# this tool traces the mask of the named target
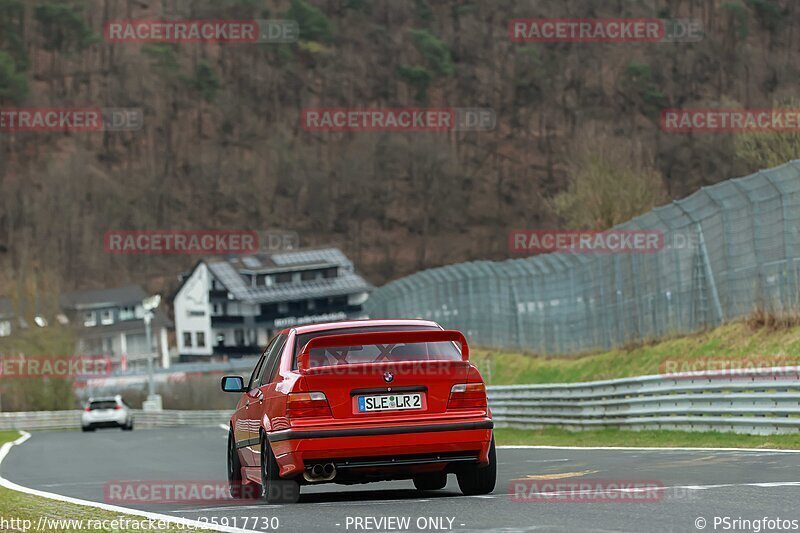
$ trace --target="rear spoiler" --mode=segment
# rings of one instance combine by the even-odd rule
[[[461,332],[454,330],[416,330],[414,331],[392,331],[335,335],[322,336],[311,339],[302,349],[297,358],[298,371],[303,371],[309,369],[310,353],[311,349],[323,347],[327,348],[349,346],[387,344],[400,344],[430,342],[443,342],[450,341],[460,343],[462,360],[469,361],[469,348],[465,337]]]

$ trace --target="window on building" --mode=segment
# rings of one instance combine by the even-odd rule
[[[192,347],[192,336],[191,332],[184,332],[183,335],[183,340],[184,346],[188,347]]]
[[[306,301],[294,301],[289,303],[289,312],[294,315],[303,313],[307,308]]]
[[[278,313],[278,304],[261,304],[260,309],[260,314],[267,316],[272,316]]]
[[[11,322],[9,321],[0,321],[0,337],[5,337],[10,335],[11,333]]]
[[[303,271],[301,274],[301,280],[304,281],[309,281],[317,279],[318,271],[314,270],[309,270],[307,271]]]
[[[276,283],[288,283],[292,281],[292,274],[291,272],[288,272],[284,273],[278,273],[275,277]]]
[[[241,329],[234,330],[235,345],[238,346],[245,346],[245,340],[244,331],[245,330]]]
[[[127,320],[131,320],[135,318],[135,310],[134,306],[122,306],[119,311],[119,319],[122,321]]]
[[[113,323],[114,321],[113,316],[113,312],[110,310],[103,310],[101,313],[101,324],[106,325],[114,324]]]
[[[197,343],[197,347],[202,348],[206,347],[205,338],[205,333],[201,331],[197,331],[196,334]]]
[[[216,346],[221,347],[225,345],[225,334],[223,333],[219,333],[216,337]]]
[[[126,342],[126,350],[128,355],[135,355],[152,353],[153,348],[148,349],[146,334],[141,333],[139,334],[125,334]]]
[[[278,312],[282,314],[287,313],[289,309],[288,303],[284,302],[280,302],[278,305]]]
[[[92,312],[85,312],[83,316],[83,323],[85,327],[93,327],[97,325],[97,320],[95,312],[91,311]]]
[[[322,271],[324,279],[325,278],[333,278],[337,277],[338,272],[338,268],[336,267],[329,267],[331,268],[327,268]]]

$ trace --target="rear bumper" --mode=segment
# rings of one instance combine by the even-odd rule
[[[491,441],[493,424],[492,419],[484,418],[478,420],[374,427],[362,426],[339,428],[308,428],[283,430],[269,433],[268,438],[279,465],[281,477],[293,477],[303,472],[307,465],[322,461],[331,461],[340,466],[348,465],[352,468],[433,468],[453,462],[471,462],[487,463],[489,446]]]
[[[93,427],[97,428],[108,427],[120,427],[126,425],[128,422],[128,414],[121,412],[110,415],[98,416],[84,415],[81,419],[81,425],[84,427]]]

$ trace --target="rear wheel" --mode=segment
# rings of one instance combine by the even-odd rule
[[[417,490],[423,491],[438,490],[444,488],[447,483],[447,476],[446,472],[438,472],[434,473],[429,473],[417,475],[413,479],[414,485]]]
[[[300,487],[298,482],[293,479],[283,479],[279,477],[279,466],[269,444],[266,434],[262,433],[260,442],[261,446],[261,475],[263,494],[264,499],[269,503],[295,503],[299,500],[300,492]]]
[[[493,437],[492,439],[489,451],[489,465],[470,465],[464,468],[457,473],[457,478],[459,487],[464,495],[473,495],[488,494],[494,490],[496,482],[496,467],[497,469],[495,442]]]
[[[82,432],[90,432],[95,430],[96,429],[90,426],[82,426],[81,428]]]
[[[133,420],[131,420],[128,424],[122,427],[122,430],[127,431],[132,431],[133,429]]]

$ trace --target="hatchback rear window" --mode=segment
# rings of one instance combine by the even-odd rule
[[[451,341],[438,342],[402,343],[387,345],[367,345],[327,348],[323,347],[311,349],[309,363],[310,367],[391,361],[461,360],[461,354]],[[316,332],[297,336],[296,338],[293,368],[297,369],[297,354],[313,338],[330,335],[393,331],[413,331],[426,330],[439,331],[437,327],[401,326],[366,327],[352,328]]]
[[[91,410],[114,409],[116,408],[117,404],[115,401],[99,401],[95,402],[91,402],[90,407]]]

